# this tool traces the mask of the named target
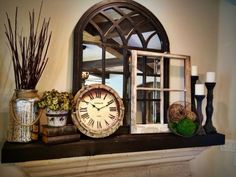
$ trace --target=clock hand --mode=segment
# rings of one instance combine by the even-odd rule
[[[89,102],[89,104],[90,104],[99,111],[101,109],[97,107],[95,107],[97,106]]]
[[[100,110],[108,106],[114,102],[112,101],[111,101],[107,103],[107,105],[100,107],[99,110]]]
[[[95,105],[90,102],[83,100],[83,102],[87,103],[85,104],[90,104],[99,111],[101,109],[95,106],[97,105]]]
[[[109,106],[107,105],[103,106],[98,109],[101,110],[103,108]]]

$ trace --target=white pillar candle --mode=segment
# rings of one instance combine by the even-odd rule
[[[206,77],[206,82],[209,83],[214,83],[216,81],[215,78],[215,72],[207,72]]]
[[[195,95],[205,95],[204,90],[204,84],[195,84]]]
[[[194,64],[191,68],[191,75],[194,76],[198,76],[198,67],[195,65]]]

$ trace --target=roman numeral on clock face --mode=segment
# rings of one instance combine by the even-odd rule
[[[99,90],[95,91],[96,98],[101,98],[101,92],[102,91]]]
[[[84,108],[80,108],[79,111],[82,112],[87,112],[87,108],[86,107]]]
[[[92,126],[93,127],[95,122],[92,118],[90,119],[89,120],[87,124],[88,126]]]
[[[89,114],[87,113],[83,114],[81,116],[82,119],[88,119],[89,118]]]
[[[115,101],[113,99],[111,100],[106,104],[109,105],[111,104]]]
[[[93,94],[91,93],[92,92],[88,93],[88,95],[90,98],[90,100],[93,100],[94,98]]]
[[[108,117],[113,120],[114,118],[115,120],[115,116],[111,114],[110,113]]]
[[[109,126],[110,125],[108,121],[107,123],[107,120],[104,120],[107,126]]]
[[[100,121],[97,121],[97,129],[102,129],[102,125]]]
[[[103,100],[105,100],[108,94],[106,93],[103,98]]]
[[[110,112],[112,112],[117,111],[117,108],[115,107],[111,107],[109,108]]]

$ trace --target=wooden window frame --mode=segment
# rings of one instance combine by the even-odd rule
[[[164,93],[167,92],[183,92],[184,94],[184,101],[192,103],[191,102],[191,85],[190,81],[191,73],[191,69],[190,56],[164,53],[153,52],[136,50],[132,50],[131,53],[131,59],[130,57],[131,63],[131,134],[148,133],[160,133],[169,132],[168,125],[167,123],[164,123]],[[138,124],[137,121],[137,91],[139,90],[150,91],[156,91],[154,90],[160,91],[160,123],[150,124]],[[160,59],[160,88],[156,88],[138,87],[137,84],[137,61],[139,56],[154,57],[159,57],[155,59]],[[171,59],[183,60],[184,62],[184,89],[168,88],[164,87],[164,78],[166,77],[164,73],[164,64],[163,64],[166,59],[172,60]]]

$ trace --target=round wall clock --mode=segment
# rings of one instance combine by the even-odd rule
[[[82,133],[90,137],[97,138],[107,137],[113,133],[118,129],[120,125],[122,125],[124,114],[124,107],[122,99],[119,96],[111,87],[101,84],[92,84],[83,87],[78,91],[74,99],[75,103],[75,110],[72,114],[72,119],[74,123]]]

